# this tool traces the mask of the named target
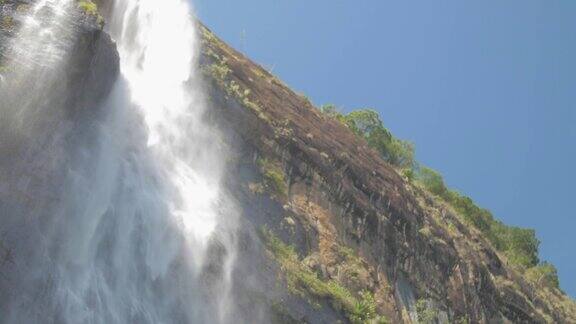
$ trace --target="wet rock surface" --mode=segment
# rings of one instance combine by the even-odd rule
[[[36,1],[28,0],[5,0],[0,3],[0,73],[3,77],[4,83],[1,91],[5,91],[3,98],[10,97],[9,91],[16,91],[14,87],[10,87],[10,80],[20,77],[13,74],[22,66],[35,69],[29,74],[36,75],[30,80],[18,80],[18,82],[27,82],[31,84],[40,77],[44,78],[48,77],[59,82],[59,86],[51,90],[57,93],[50,98],[46,98],[45,106],[58,106],[74,113],[97,107],[107,96],[117,77],[119,66],[119,57],[114,43],[108,35],[103,30],[103,22],[101,17],[83,11],[72,1],[70,11],[66,20],[60,24],[62,31],[55,30],[64,34],[62,43],[59,49],[64,52],[63,64],[56,69],[48,71],[45,67],[30,67],[31,63],[19,59],[18,54],[9,52],[14,44],[15,38],[22,30],[26,21],[30,17]],[[53,14],[48,6],[44,9],[40,9],[34,17],[38,24],[49,24]],[[32,89],[27,89],[21,83],[17,86],[30,94]],[[14,95],[16,101],[22,97]]]
[[[61,65],[48,66],[32,65],[22,57],[11,52],[19,33],[23,32],[24,24],[36,1],[0,0],[0,108],[2,115],[0,122],[0,214],[0,302],[1,322],[10,321],[11,302],[23,296],[29,297],[35,310],[30,312],[30,319],[41,314],[43,308],[54,306],[34,302],[34,298],[42,299],[49,290],[54,288],[53,282],[48,281],[33,287],[21,275],[30,269],[35,254],[44,253],[42,243],[32,238],[42,237],[48,229],[53,209],[58,205],[65,175],[70,171],[66,169],[66,162],[79,153],[71,150],[72,142],[88,139],[96,129],[101,105],[106,98],[118,76],[118,55],[114,44],[95,17],[88,15],[74,7],[62,28],[66,29],[66,42],[56,49],[63,51],[66,56]],[[40,18],[50,19],[52,13],[42,10]]]

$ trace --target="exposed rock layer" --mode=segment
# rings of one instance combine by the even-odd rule
[[[240,153],[234,174],[250,174],[241,180],[238,189],[245,206],[244,215],[252,220],[255,227],[268,227],[287,244],[296,247],[304,263],[325,282],[337,282],[357,296],[362,291],[370,291],[375,296],[378,312],[394,323],[421,321],[426,312],[440,322],[461,323],[569,323],[576,322],[576,308],[573,302],[560,291],[532,286],[521,277],[478,231],[464,224],[452,209],[405,179],[341,123],[323,115],[304,97],[295,93],[271,74],[222,42],[208,30],[203,27],[204,47],[203,66],[210,84],[216,115],[222,123],[238,139],[236,145]],[[298,297],[309,301],[309,307],[295,306],[293,300],[282,308],[282,313],[296,321],[333,321],[333,315],[343,321],[351,320],[346,311],[333,306],[337,297],[322,295],[302,282],[298,283],[309,296]],[[287,188],[285,193],[266,182],[268,171],[261,161],[274,165],[281,181]],[[346,272],[352,265],[339,251],[350,248],[359,260],[352,277]],[[269,297],[282,306],[284,295]],[[279,277],[291,278],[281,264]]]

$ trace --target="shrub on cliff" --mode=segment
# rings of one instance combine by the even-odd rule
[[[438,311],[425,299],[419,299],[415,306],[418,319],[418,323],[427,324],[433,324],[438,322]]]
[[[534,230],[515,227],[506,227],[503,239],[505,246],[506,253],[511,263],[524,268],[528,268],[536,266],[539,262],[538,254],[538,250],[540,242],[536,237]]]
[[[95,16],[98,15],[98,9],[96,4],[90,0],[79,0],[78,3],[78,7],[84,12],[89,15]]]
[[[419,167],[416,173],[416,178],[427,190],[433,194],[445,199],[448,198],[448,190],[441,175],[438,172],[427,167],[421,166],[423,167]]]
[[[533,283],[538,286],[542,286],[550,288],[555,288],[559,289],[559,281],[558,277],[557,270],[554,265],[547,262],[544,262],[539,265],[528,269],[526,273],[526,277]]]
[[[327,299],[331,301],[334,308],[343,312],[350,322],[356,324],[375,323],[379,324],[388,323],[387,319],[377,313],[377,306],[373,293],[366,291],[362,291],[356,294],[341,284],[338,280],[325,278],[322,277],[303,262],[301,257],[297,253],[294,247],[286,244],[280,239],[267,227],[260,228],[260,234],[267,249],[278,263],[285,276],[287,287],[290,292],[305,299],[313,298],[309,302],[318,307],[321,307],[317,300]]]
[[[277,164],[269,160],[265,159],[258,159],[258,164],[262,173],[263,177],[263,185],[266,190],[279,198],[286,196],[288,191],[288,187],[286,183],[286,179],[282,168]]]
[[[339,121],[344,124],[357,135],[365,139],[370,147],[374,149],[381,155],[383,159],[395,166],[406,168],[412,168],[414,164],[414,155],[415,149],[412,143],[394,137],[389,130],[385,128],[378,112],[370,109],[362,109],[354,111],[346,115],[341,114],[335,105],[326,105],[321,107],[321,111],[326,115]]]
[[[415,169],[415,179],[429,192],[439,197],[453,207],[464,219],[468,223],[480,230],[493,245],[497,249],[504,252],[512,265],[525,269],[538,265],[538,251],[539,243],[534,230],[508,226],[495,219],[489,210],[477,206],[471,198],[464,196],[453,190],[448,189],[441,175],[437,172],[424,166],[420,166]]]
[[[98,24],[102,27],[104,21],[103,17],[100,14],[98,10],[98,6],[91,0],[77,0],[77,5],[80,10],[87,16],[95,18]]]

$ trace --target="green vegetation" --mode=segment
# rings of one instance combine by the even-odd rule
[[[222,59],[216,54],[212,52],[212,57],[216,58],[215,62],[209,65],[204,69],[204,73],[212,78],[217,83],[219,87],[225,91],[226,95],[235,98],[239,102],[248,108],[255,111],[260,112],[261,108],[255,103],[250,100],[249,96],[252,92],[248,89],[244,89],[234,80],[229,80],[229,75],[231,71],[227,64],[226,59]]]
[[[95,16],[98,15],[98,9],[96,4],[90,0],[79,0],[78,3],[78,7],[84,12],[89,15]]]
[[[386,323],[385,319],[377,314],[376,310],[377,308],[373,293],[364,290],[357,297],[345,287],[335,280],[323,280],[313,271],[301,261],[295,250],[292,246],[287,245],[275,236],[273,232],[266,228],[262,228],[261,234],[268,249],[280,266],[282,271],[285,275],[286,280],[289,291],[304,298],[311,296],[317,299],[328,299],[337,310],[341,311],[349,318],[352,323]],[[321,307],[316,302],[315,307]]]
[[[481,231],[494,247],[505,254],[511,264],[521,271],[534,268],[531,272],[540,274],[543,270],[547,270],[545,278],[552,277],[548,282],[553,282],[550,286],[555,287],[557,280],[556,271],[551,271],[549,264],[539,265],[538,248],[540,243],[535,234],[534,230],[508,226],[495,219],[490,211],[476,205],[472,199],[448,188],[439,173],[416,162],[414,157],[416,148],[410,143],[396,138],[383,125],[381,118],[376,111],[367,109],[356,110],[348,114],[341,114],[335,105],[326,105],[321,107],[322,114],[335,119],[347,126],[355,134],[365,139],[368,145],[378,151],[384,160],[393,165],[401,168],[401,173],[407,180],[418,184],[453,207],[466,223],[470,224]],[[426,230],[423,234],[430,234]]]
[[[225,59],[222,60],[212,64],[207,67],[207,72],[211,75],[219,82],[220,82],[224,83],[226,80],[231,70],[226,63]]]
[[[480,230],[497,249],[504,252],[507,256],[512,265],[525,269],[532,267],[537,265],[539,261],[538,256],[538,250],[539,242],[535,235],[535,231],[530,229],[524,229],[516,227],[507,226],[494,218],[490,211],[479,207],[475,204],[471,198],[464,196],[453,190],[447,188],[441,175],[435,171],[426,167],[419,167],[416,171],[415,179],[426,189],[431,193],[439,197],[452,206],[464,219],[468,223]]]
[[[361,291],[360,294],[360,299],[356,301],[355,305],[355,309],[354,313],[350,317],[352,323],[373,323],[384,324],[389,322],[383,316],[379,316],[377,312],[377,307],[376,302],[374,296],[371,292],[367,291]]]
[[[218,39],[208,30],[202,26],[202,29],[204,46],[202,46],[204,54],[211,59],[211,64],[203,67],[202,70],[205,75],[209,77],[225,92],[226,96],[234,98],[242,105],[258,114],[259,118],[266,120],[267,118],[262,112],[262,108],[250,98],[251,93],[251,89],[243,89],[241,85],[236,81],[231,78],[231,69],[228,65],[227,59],[216,53],[211,46],[219,43]]]
[[[437,323],[438,317],[438,311],[434,308],[430,306],[429,302],[425,299],[419,299],[415,306],[419,324],[433,324]]]
[[[362,260],[357,256],[353,250],[347,247],[338,245],[337,248],[338,255],[342,258],[342,266],[340,269],[341,273],[351,279],[355,280],[359,280],[363,267]]]
[[[456,324],[470,324],[470,320],[468,319],[467,315],[463,315],[465,316],[462,316],[458,318],[453,322]]]
[[[287,195],[288,189],[285,177],[282,168],[274,163],[267,159],[260,158],[258,160],[258,164],[263,175],[264,181],[263,185],[266,190],[279,197],[283,197]]]
[[[538,286],[542,286],[550,288],[554,288],[559,289],[559,282],[556,267],[548,262],[544,262],[539,265],[531,268],[526,271],[526,277],[533,283]]]
[[[102,25],[104,21],[103,17],[99,14],[97,5],[91,0],[78,0],[77,3],[78,8],[87,15],[91,16],[96,18],[99,25],[102,26]]]
[[[365,139],[370,147],[378,151],[384,160],[395,166],[406,168],[411,168],[414,164],[414,147],[412,143],[395,138],[388,129],[385,128],[381,119],[376,111],[368,109],[363,109],[354,111],[346,115],[339,113],[337,108],[333,105],[326,105],[321,107],[321,111],[328,116],[336,119],[344,124],[349,128],[357,135]]]

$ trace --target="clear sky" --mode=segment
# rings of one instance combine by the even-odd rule
[[[199,17],[223,39],[272,71],[296,90],[305,94],[316,104],[334,103],[346,110],[368,107],[380,111],[386,125],[399,137],[416,143],[418,160],[442,173],[450,186],[472,197],[506,223],[536,229],[541,242],[541,258],[554,263],[559,269],[562,289],[576,297],[576,129],[576,1],[534,0],[431,1],[337,0],[193,0]]]

